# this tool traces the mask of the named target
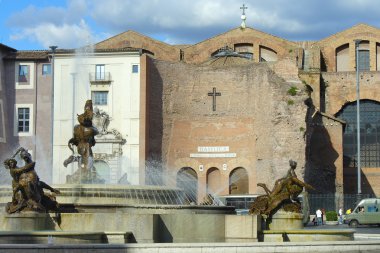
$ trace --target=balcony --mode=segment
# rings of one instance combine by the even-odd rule
[[[93,72],[94,73],[89,73],[89,79],[91,84],[96,85],[101,84],[105,85],[106,84],[110,85],[112,80],[110,72],[97,73]]]

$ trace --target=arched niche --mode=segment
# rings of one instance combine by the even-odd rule
[[[344,71],[350,71],[349,62],[350,64],[349,49],[349,43],[342,45],[336,49],[336,70],[337,72]]]
[[[270,62],[277,61],[278,59],[277,52],[270,48],[264,46],[260,46],[260,62]]]
[[[230,175],[229,176],[229,194],[248,194],[249,192],[249,183],[248,174],[245,168],[239,167],[231,171]]]
[[[220,184],[221,182],[220,177],[220,170],[217,168],[213,167],[209,169],[208,170],[206,175],[207,193],[208,193],[213,195],[219,193],[222,186]]]
[[[183,189],[186,196],[186,199],[190,202],[197,203],[198,187],[198,178],[197,174],[195,170],[189,167],[184,167],[179,170],[177,174],[176,183],[178,188]]]

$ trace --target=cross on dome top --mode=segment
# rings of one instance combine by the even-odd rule
[[[245,24],[246,19],[245,10],[249,8],[245,6],[245,5],[244,3],[242,7],[239,8],[242,9],[242,13],[241,17],[242,21],[241,26],[242,29],[246,28],[246,22]]]

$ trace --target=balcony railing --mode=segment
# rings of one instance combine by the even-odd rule
[[[89,79],[92,85],[93,84],[110,84],[111,82],[112,81],[110,72],[99,73],[95,73],[95,72],[93,73],[89,73]]]

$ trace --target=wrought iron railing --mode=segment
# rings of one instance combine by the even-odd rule
[[[91,83],[110,83],[112,81],[111,74],[110,72],[104,72],[100,73],[92,72],[94,73],[89,73],[89,79]]]

